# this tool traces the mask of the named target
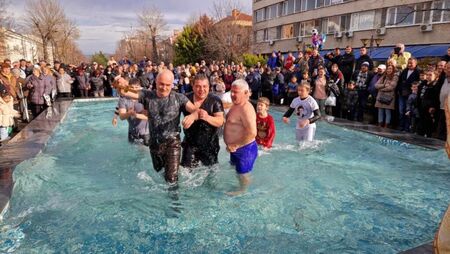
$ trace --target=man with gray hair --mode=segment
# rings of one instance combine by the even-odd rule
[[[251,93],[247,82],[241,78],[232,83],[231,94],[233,105],[227,115],[224,131],[224,139],[227,149],[230,153],[230,163],[236,167],[236,171],[239,177],[240,187],[239,191],[228,193],[231,195],[238,195],[246,191],[247,188],[250,183],[250,173],[253,169],[254,163],[258,155],[258,147],[255,138],[257,133],[256,122],[256,115],[253,105],[248,101]]]

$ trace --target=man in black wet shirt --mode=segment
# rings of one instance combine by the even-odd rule
[[[156,90],[153,91],[147,90],[134,91],[126,86],[127,81],[123,79],[116,80],[115,86],[120,89],[122,95],[129,98],[136,99],[143,104],[148,116],[150,137],[149,144],[150,152],[154,169],[158,172],[164,168],[165,170],[165,180],[170,183],[176,183],[178,179],[178,172],[180,160],[181,148],[180,134],[181,130],[180,125],[180,115],[183,110],[192,113],[183,119],[183,128],[188,129],[198,119],[199,115],[198,111],[194,104],[190,102],[186,96],[172,91],[174,76],[171,71],[165,70],[158,74],[156,81]]]
[[[185,167],[191,168],[199,166],[199,161],[205,166],[210,166],[218,163],[218,153],[220,148],[219,143],[219,128],[224,124],[224,111],[222,102],[220,98],[210,93],[210,85],[207,76],[203,74],[198,74],[194,79],[193,92],[187,95],[189,99],[198,109],[199,120],[195,121],[190,128],[184,130],[185,135],[182,144],[183,147],[181,165]],[[185,110],[184,111],[185,116],[189,116],[191,114]]]

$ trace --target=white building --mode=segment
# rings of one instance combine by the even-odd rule
[[[31,61],[35,63],[41,59],[43,59],[43,45],[40,39],[34,36],[30,35],[24,35],[8,29],[0,28],[0,60],[7,58],[13,62],[21,59],[25,59]],[[48,49],[50,62],[53,62],[53,57],[51,47]]]

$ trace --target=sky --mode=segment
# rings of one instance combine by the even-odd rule
[[[106,53],[114,53],[117,43],[123,36],[125,32],[138,28],[137,14],[144,6],[155,6],[161,10],[165,17],[169,30],[177,29],[181,29],[191,17],[205,13],[207,14],[212,12],[213,0],[59,0],[67,16],[75,21],[80,31],[81,36],[77,43],[84,54],[90,55],[101,50]],[[9,7],[9,12],[13,14],[16,20],[24,18],[26,0],[15,0],[10,2]],[[252,0],[239,0],[243,6],[243,10],[250,14]],[[218,1],[227,1],[225,0],[215,0]]]

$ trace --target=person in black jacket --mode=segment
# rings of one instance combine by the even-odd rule
[[[400,75],[398,84],[396,88],[398,97],[399,129],[402,131],[408,131],[410,124],[405,116],[406,110],[406,105],[408,98],[411,93],[411,86],[413,82],[420,80],[420,70],[417,66],[417,59],[411,57],[408,61],[407,68],[402,71]]]
[[[447,54],[441,57],[442,62],[443,61],[450,62],[450,46],[447,50]]]
[[[353,71],[354,64],[355,62],[355,58],[352,52],[352,48],[349,46],[348,45],[345,49],[345,53],[340,59],[338,63],[339,67],[339,70],[343,73],[345,82],[349,82],[351,79]]]
[[[362,63],[367,62],[369,63],[369,70],[373,70],[374,66],[373,61],[369,55],[367,54],[368,52],[366,47],[361,47],[360,50],[360,57],[356,60],[355,71],[358,70],[360,70],[361,66]]]
[[[370,82],[374,75],[373,72],[369,71],[369,62],[365,62],[361,64],[361,69],[357,71],[353,74],[352,80],[355,81],[356,87],[357,92],[358,90],[358,100],[357,121],[358,121],[362,122],[363,120],[364,112],[366,108],[367,102],[369,95],[368,89]]]
[[[275,74],[271,71],[270,67],[267,67],[264,72],[261,76],[261,84],[262,96],[265,97],[269,98],[270,101],[274,101],[273,100],[272,88],[274,83],[275,78]]]
[[[418,134],[427,137],[431,137],[433,132],[435,128],[434,122],[436,121],[435,115],[439,107],[439,91],[436,85],[437,80],[434,71],[430,70],[426,73],[427,80],[421,84],[419,88],[418,103],[419,113],[420,119],[417,130]]]

